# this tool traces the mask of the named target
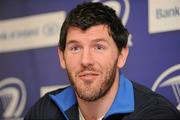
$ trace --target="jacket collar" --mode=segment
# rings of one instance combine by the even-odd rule
[[[111,115],[116,114],[130,113],[134,111],[134,97],[133,86],[130,80],[129,80],[122,74],[121,73],[120,79],[118,91],[114,101],[108,112],[106,113],[105,118]]]
[[[109,116],[114,114],[118,114],[129,113],[134,111],[134,97],[133,86],[131,82],[122,74],[120,75],[120,79],[118,91],[114,101],[108,112],[106,113],[105,118]],[[62,112],[66,118],[68,120],[70,116],[67,113],[73,108],[77,108],[77,102],[74,90],[72,86],[69,86],[61,92],[55,95],[50,95],[50,98],[55,102],[58,107]],[[78,114],[78,109],[73,109],[73,111],[71,110],[73,112],[77,112]]]

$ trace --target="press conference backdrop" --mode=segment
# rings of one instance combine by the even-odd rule
[[[0,119],[22,119],[24,115],[30,107],[41,96],[48,91],[61,87],[63,87],[69,84],[65,71],[60,68],[57,52],[57,45],[59,38],[60,27],[67,13],[70,9],[74,8],[76,4],[83,2],[82,0],[52,0],[54,1],[46,0],[1,0],[0,3]],[[93,2],[99,1],[114,8],[118,16],[122,18],[122,22],[128,29],[131,34],[129,38],[128,44],[130,48],[130,53],[126,65],[122,70],[129,79],[140,83],[159,93],[169,99],[180,111],[180,31],[180,0],[122,0],[116,1],[94,0]]]

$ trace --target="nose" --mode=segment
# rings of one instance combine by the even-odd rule
[[[93,65],[93,57],[91,51],[88,49],[84,49],[82,53],[81,60],[81,62],[82,66],[86,67],[90,65]]]

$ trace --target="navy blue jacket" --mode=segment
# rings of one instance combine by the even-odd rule
[[[138,84],[127,79],[122,75],[121,75],[118,93],[117,94],[113,103],[110,109],[106,114],[103,120],[163,120],[167,119],[172,120],[180,120],[180,112],[166,99],[162,96],[141,85]],[[73,89],[71,86],[66,88],[57,90],[52,92],[48,93],[43,97],[33,106],[32,107],[26,115],[24,120],[35,120],[33,119],[42,120],[52,120],[56,119],[61,120],[79,120],[78,104],[77,104]]]

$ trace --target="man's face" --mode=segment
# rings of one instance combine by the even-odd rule
[[[88,101],[94,101],[100,98],[106,94],[111,87],[114,82],[116,74],[118,74],[118,70],[121,66],[122,63],[120,59],[120,54],[116,45],[112,38],[109,34],[108,31],[108,27],[104,25],[96,25],[84,31],[76,27],[70,27],[68,30],[67,38],[66,43],[66,47],[64,53],[61,51],[59,52],[60,58],[61,66],[66,69],[71,83],[74,87],[77,95],[81,99]]]

